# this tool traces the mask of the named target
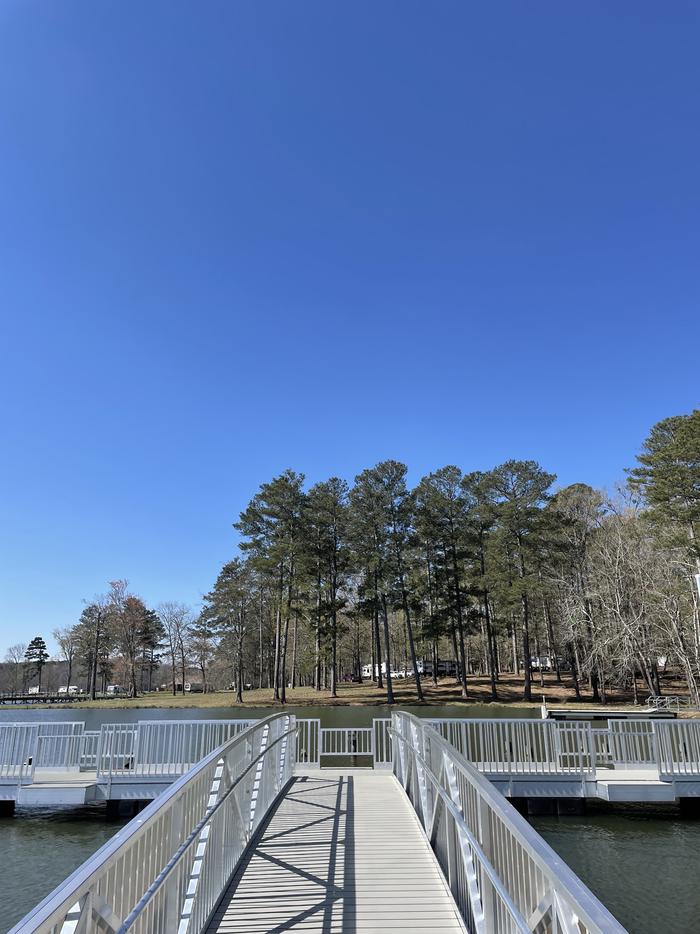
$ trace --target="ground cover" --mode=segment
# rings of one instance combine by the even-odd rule
[[[166,692],[150,692],[135,698],[119,697],[89,701],[64,702],[53,706],[63,709],[71,707],[81,709],[88,708],[123,709],[136,708],[244,708],[276,706],[269,688],[245,691],[243,704],[237,704],[233,691],[220,691],[204,694],[191,693],[174,695]],[[498,686],[498,703],[538,707],[544,698],[548,705],[579,707],[595,707],[588,691],[584,692],[583,701],[577,701],[569,678],[564,674],[564,684],[558,684],[554,675],[545,675],[542,687],[538,677],[532,688],[536,699],[531,705],[522,701],[522,678],[507,674],[502,676]],[[338,698],[331,698],[326,690],[318,692],[308,686],[287,690],[287,703],[291,706],[351,706],[380,705],[386,702],[386,691],[381,691],[371,682],[358,683],[341,683],[338,687]],[[471,677],[469,681],[469,697],[465,701],[461,696],[459,684],[453,679],[441,679],[437,686],[427,679],[423,684],[426,705],[467,705],[491,703],[490,684],[488,677]],[[413,680],[394,681],[394,694],[397,705],[417,704]],[[608,706],[633,706],[631,693],[618,692],[608,695]],[[670,681],[665,686],[665,694],[685,694],[684,686]]]

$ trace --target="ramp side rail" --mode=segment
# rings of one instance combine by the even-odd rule
[[[103,934],[202,934],[253,834],[292,777],[295,763],[295,717],[280,713],[260,721],[225,742],[174,783],[80,867],[11,930],[10,934],[88,934],[99,931]]]
[[[406,713],[393,713],[392,721],[394,748],[394,772],[419,817],[470,934],[499,934],[503,932],[564,932],[570,934],[625,934],[625,929],[487,779],[456,750],[452,744],[424,721]]]

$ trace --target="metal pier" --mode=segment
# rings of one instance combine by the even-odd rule
[[[260,934],[275,930],[299,929],[308,934],[325,934],[416,931],[463,932],[464,927],[451,894],[412,807],[391,773],[323,770],[296,777],[234,877],[208,929],[209,934]]]
[[[299,934],[396,931],[467,931],[471,934],[624,934],[624,929],[493,785],[458,749],[474,728],[484,747],[471,752],[491,769],[513,769],[513,754],[520,768],[554,774],[556,767],[581,779],[591,763],[590,737],[580,750],[568,741],[553,752],[551,727],[528,725],[482,729],[451,721],[438,732],[430,723],[400,711],[370,728],[318,731],[313,721],[297,723],[293,715],[277,714],[237,731],[173,781],[173,774],[226,726],[154,724],[144,731],[111,726],[97,743],[83,740],[78,729],[46,741],[38,761],[59,756],[97,766],[97,779],[123,791],[136,783],[159,787],[168,776],[171,784],[16,926],[10,934],[255,934],[297,930]],[[364,770],[320,770],[318,761],[329,754],[368,757],[376,767]],[[29,762],[14,754],[9,767],[37,784],[36,746]],[[8,733],[5,752],[20,748]],[[506,736],[503,749],[493,742]]]

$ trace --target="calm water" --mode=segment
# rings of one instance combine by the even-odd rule
[[[650,809],[637,804],[613,811],[594,805],[584,817],[538,817],[529,819],[535,828],[632,934],[689,934],[700,931],[700,821],[679,817],[676,808]]]
[[[256,719],[280,712],[281,708],[184,708],[162,709],[155,708],[135,709],[42,709],[38,706],[27,710],[14,710],[10,707],[0,706],[0,722],[18,722],[55,720],[84,722],[88,730],[98,729],[102,723],[125,723],[148,719],[165,720],[188,719]],[[290,706],[284,709],[302,718],[320,718],[323,727],[334,727],[371,725],[373,718],[390,716],[392,708],[385,705],[368,706],[341,706],[337,707],[319,706]],[[467,706],[419,706],[401,705],[400,709],[419,716],[434,718],[466,717],[475,718],[539,718],[539,709],[496,704],[471,704]]]
[[[0,818],[0,851],[2,855],[3,890],[0,896],[0,930],[7,931],[89,856],[118,831],[125,822],[106,821],[104,807],[92,806],[78,809],[46,810],[42,808],[18,809],[13,818]]]
[[[649,811],[639,807],[612,812],[600,806],[583,817],[532,817],[533,826],[603,901],[632,934],[686,934],[700,931],[700,821],[681,820],[675,809]],[[0,819],[0,848],[3,870],[3,893],[0,897],[0,930],[7,930],[124,824],[107,820],[102,807],[49,811],[19,808],[13,818]],[[254,718],[271,714],[271,709],[209,709],[137,710],[0,710],[0,722],[55,719],[84,721],[89,729],[98,729],[103,722],[129,722],[140,719],[209,719]],[[307,707],[289,709],[301,717],[320,717],[323,726],[369,725],[373,717],[390,715],[387,707]],[[468,713],[471,717],[537,716],[537,710],[491,705],[470,705]],[[402,708],[419,715],[435,717],[465,717],[464,707],[443,707]]]

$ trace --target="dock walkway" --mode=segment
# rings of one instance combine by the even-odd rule
[[[338,934],[351,931],[360,934],[435,930],[443,934],[465,931],[447,884],[409,800],[392,774],[362,770],[322,770],[296,776],[292,786],[262,827],[256,843],[242,862],[222,900],[209,927],[208,934],[260,934],[264,932],[296,930],[309,934]]]

